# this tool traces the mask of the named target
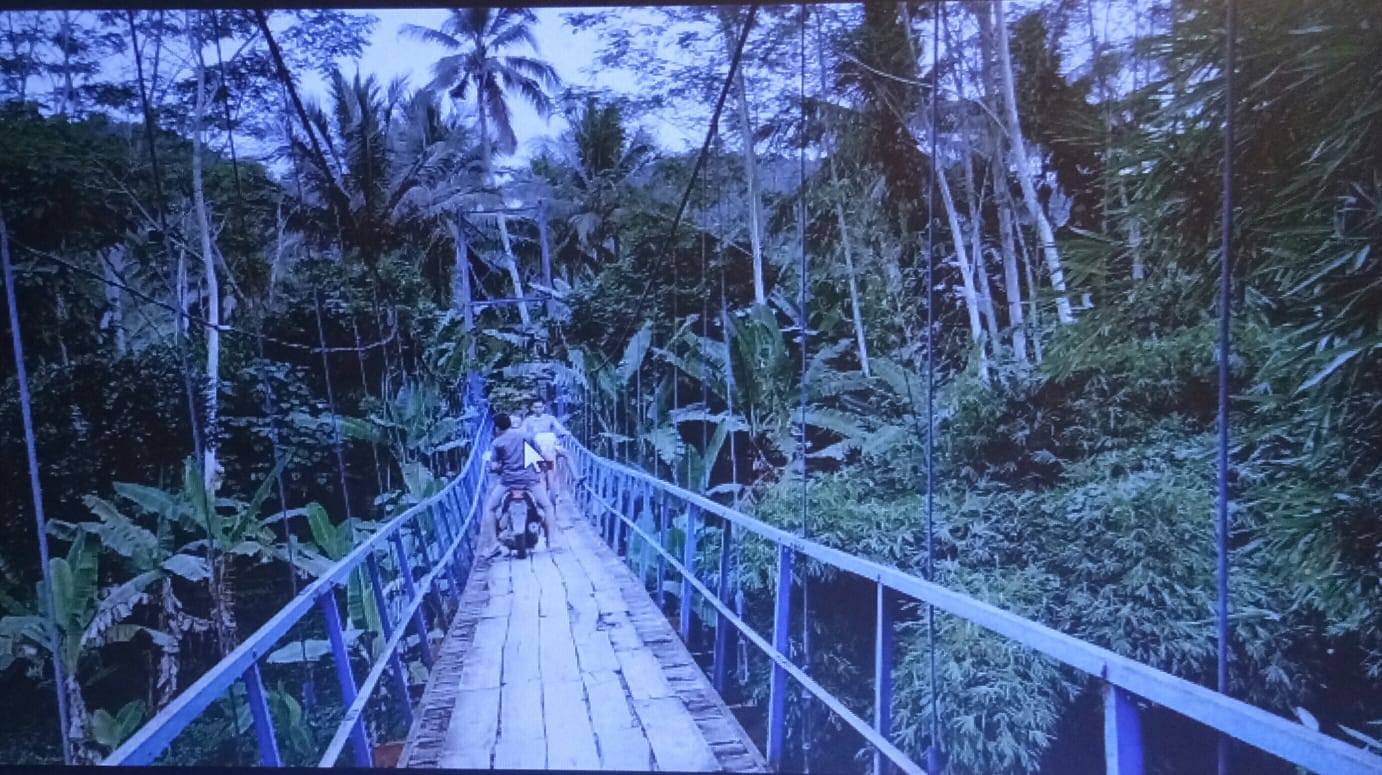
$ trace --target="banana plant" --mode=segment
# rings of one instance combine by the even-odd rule
[[[429,458],[432,454],[450,447],[457,435],[460,419],[447,413],[445,403],[438,388],[429,382],[409,380],[399,387],[391,399],[383,402],[375,401],[373,410],[364,418],[346,417],[341,418],[343,434],[348,438],[370,442],[387,444],[397,464],[401,467]]]
[[[78,530],[74,535],[67,556],[49,559],[49,574],[52,581],[53,605],[52,617],[42,602],[37,610],[0,618],[0,637],[29,646],[23,653],[31,658],[40,658],[43,653],[60,656],[68,669],[63,688],[69,707],[69,737],[73,742],[74,761],[90,764],[96,760],[100,743],[94,735],[93,718],[82,692],[81,677],[95,670],[94,658],[100,648],[110,644],[129,642],[142,635],[148,636],[159,649],[176,652],[179,644],[167,633],[129,621],[135,610],[149,602],[146,589],[160,577],[158,571],[148,571],[101,591],[99,580],[100,543],[93,534]],[[49,626],[50,619],[56,626],[56,632]]]
[[[324,507],[314,502],[305,507],[306,517],[312,534],[312,545],[296,547],[295,558],[299,568],[315,576],[322,576],[336,563],[352,552],[371,524],[350,518],[339,524],[333,523]],[[351,629],[357,622],[361,630],[374,635],[369,644],[371,654],[378,654],[383,644],[383,630],[381,618],[365,568],[361,566],[352,571],[347,582],[347,610]],[[328,653],[325,641],[316,642],[309,640],[308,661],[314,661]],[[294,661],[293,655],[299,648],[298,644],[291,644],[280,649],[279,662]],[[346,636],[353,639],[356,635],[349,631]]]
[[[56,520],[49,523],[49,530],[59,539],[74,541],[80,535],[95,536],[104,550],[123,558],[137,577],[154,574],[148,586],[155,587],[156,630],[170,635],[171,644],[161,650],[154,690],[155,711],[167,704],[178,690],[180,648],[186,633],[205,633],[212,626],[209,620],[188,614],[175,591],[173,578],[178,577],[199,585],[212,577],[206,556],[197,555],[187,546],[177,546],[173,521],[155,512],[144,511],[143,517],[153,516],[156,523],[152,531],[119,510],[115,504],[93,495],[84,499],[87,506],[98,518],[97,522],[70,523]],[[114,490],[136,506],[146,494],[136,485],[117,483]]]
[[[223,653],[227,653],[238,644],[235,612],[236,590],[233,584],[237,561],[251,558],[261,563],[284,559],[285,553],[272,528],[274,522],[291,514],[262,516],[263,506],[271,493],[275,479],[289,457],[285,456],[268,474],[248,500],[212,496],[205,491],[200,465],[193,457],[184,461],[183,488],[172,493],[144,485],[120,483],[114,487],[120,496],[169,524],[156,545],[169,556],[160,562],[159,570],[195,581],[210,581],[211,621]],[[179,530],[186,535],[198,536],[172,553],[173,535]],[[114,511],[98,499],[89,501],[89,506],[100,513]],[[122,533],[123,528],[118,521],[103,530],[113,535]],[[208,565],[195,558],[209,549],[214,560]],[[137,541],[120,547],[131,549],[141,544]],[[147,560],[145,549],[140,561]]]

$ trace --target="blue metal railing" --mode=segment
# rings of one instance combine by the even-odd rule
[[[478,509],[486,476],[480,452],[488,446],[492,429],[487,413],[482,413],[475,430],[473,444],[460,474],[437,493],[381,525],[369,538],[333,565],[244,642],[188,688],[101,763],[105,765],[150,765],[169,748],[175,738],[239,681],[244,683],[262,766],[283,765],[260,673],[260,663],[280,640],[315,607],[322,610],[345,712],[318,765],[332,766],[349,743],[354,766],[372,766],[372,753],[362,716],[386,670],[392,674],[403,717],[412,726],[411,700],[399,650],[410,630],[417,641],[421,659],[430,670],[432,663],[424,605],[426,598],[439,596],[458,601],[473,561]],[[359,571],[378,609],[384,644],[363,681],[356,684],[335,591]],[[381,568],[395,571],[395,582],[386,588]],[[413,533],[414,556],[410,556],[404,538],[405,529]],[[390,601],[387,591],[395,586],[402,588],[402,598]],[[414,579],[415,568],[428,569],[420,579]]]
[[[727,638],[732,627],[773,661],[768,710],[767,759],[774,770],[781,766],[785,726],[786,680],[789,676],[875,747],[875,774],[887,763],[909,775],[921,775],[926,771],[890,741],[892,626],[883,600],[887,589],[974,623],[1102,681],[1106,771],[1120,775],[1142,775],[1143,757],[1139,711],[1132,698],[1140,697],[1318,775],[1356,775],[1382,772],[1382,758],[1279,716],[915,576],[797,536],[637,470],[597,456],[572,440],[569,454],[578,475],[580,504],[616,552],[636,537],[658,554],[659,576],[658,595],[661,600],[662,567],[669,564],[681,577],[679,628],[684,641],[690,634],[692,592],[699,594],[717,610],[713,675],[722,690]],[[788,658],[788,624],[793,558],[799,554],[877,583],[877,628],[875,634],[875,703],[873,723],[865,722]],[[726,598],[729,567],[728,538],[737,529],[774,543],[778,558],[772,642],[737,617]],[[694,577],[698,523],[710,517],[723,526],[718,591]],[[687,518],[681,559],[667,550],[667,508],[678,501]],[[638,526],[636,500],[650,512],[654,498],[663,501],[659,535],[651,535]]]

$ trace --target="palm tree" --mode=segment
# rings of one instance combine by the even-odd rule
[[[454,8],[439,29],[407,24],[402,31],[418,39],[438,44],[453,53],[442,57],[434,67],[434,79],[429,88],[447,90],[452,99],[463,100],[473,92],[481,145],[482,165],[487,182],[492,183],[492,157],[495,149],[491,140],[491,124],[501,153],[511,153],[516,147],[508,100],[510,95],[517,94],[530,104],[545,118],[552,112],[552,101],[545,89],[556,88],[558,81],[555,71],[548,63],[527,56],[501,55],[504,51],[525,43],[536,52],[537,46],[530,26],[537,19],[529,9],[475,7],[464,9]],[[516,296],[523,297],[522,282],[512,253],[504,215],[500,213],[497,218],[500,234]],[[526,306],[520,303],[519,309],[525,326],[530,321]]]
[[[325,156],[317,157],[302,139],[292,138],[293,151],[302,161],[304,183],[326,203],[325,220],[337,225],[327,233],[339,233],[345,248],[355,250],[368,265],[374,266],[383,252],[398,246],[407,217],[423,215],[436,182],[454,177],[462,154],[432,108],[433,95],[426,91],[407,96],[400,79],[383,88],[374,76],[349,78],[338,70],[331,73],[330,102],[326,109],[311,103],[306,111],[316,133],[325,140]]]
[[[590,259],[590,268],[596,270],[607,259],[619,259],[619,236],[614,217],[621,203],[629,199],[627,180],[654,158],[654,146],[641,130],[629,136],[624,125],[621,107],[616,103],[601,104],[593,95],[578,107],[573,106],[567,114],[570,127],[556,155],[563,158],[553,164],[548,176],[554,179],[559,191],[558,198],[567,200],[561,207],[581,248]]]
[[[537,46],[530,26],[537,19],[529,9],[472,7],[464,9],[456,8],[438,30],[411,24],[403,26],[403,32],[420,40],[435,43],[454,53],[442,57],[434,67],[434,79],[429,88],[447,91],[453,99],[463,100],[473,93],[481,144],[483,164],[487,174],[492,172],[491,124],[501,153],[511,153],[516,146],[509,106],[509,95],[518,94],[545,118],[552,112],[552,101],[545,89],[555,88],[558,82],[555,71],[548,63],[525,56],[501,55],[503,51],[525,43],[536,52]]]

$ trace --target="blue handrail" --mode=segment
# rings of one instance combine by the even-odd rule
[[[734,627],[773,662],[775,676],[769,704],[768,763],[779,766],[784,726],[782,677],[790,676],[862,736],[896,768],[910,775],[922,775],[926,771],[890,741],[891,626],[881,599],[886,588],[976,624],[1104,682],[1106,760],[1109,773],[1128,775],[1143,772],[1140,724],[1133,696],[1143,698],[1318,775],[1353,775],[1382,772],[1382,758],[1274,714],[905,572],[802,538],[638,470],[600,457],[572,439],[567,453],[575,464],[587,516],[604,524],[600,534],[618,551],[620,534],[629,529],[683,577],[683,591],[692,588],[718,611],[717,636],[725,625]],[[784,603],[790,594],[792,554],[800,554],[877,583],[879,626],[875,635],[875,722],[870,726],[789,659],[785,645],[787,605],[776,605],[773,643],[734,614],[731,604],[694,576],[695,531],[688,528],[685,558],[676,558],[657,535],[651,535],[636,525],[636,517],[617,507],[623,494],[653,489],[686,505],[689,525],[708,514],[777,545],[779,561],[777,600]],[[682,637],[686,637],[687,623],[682,620]]]
[[[481,412],[469,456],[459,475],[438,492],[384,523],[377,531],[324,573],[226,657],[184,691],[100,764],[110,766],[150,765],[206,709],[238,681],[245,680],[262,766],[279,766],[281,759],[259,672],[259,662],[314,606],[323,609],[346,711],[318,766],[332,766],[347,743],[352,743],[354,765],[366,767],[373,764],[361,717],[385,670],[392,668],[401,688],[400,697],[405,717],[413,717],[398,650],[411,628],[426,655],[428,633],[421,606],[429,595],[441,594],[456,600],[472,565],[477,511],[482,501],[485,472],[480,451],[488,446],[492,427],[487,412]],[[345,646],[335,592],[357,570],[367,570],[387,640],[362,684],[356,685]],[[391,622],[375,553],[382,550],[387,557],[392,548],[396,553],[396,569],[406,591],[400,618]],[[423,565],[431,569],[418,583],[413,582],[410,562],[402,540],[404,527],[417,531],[419,550],[427,544],[444,547],[439,562],[433,563],[425,549]],[[448,581],[444,590],[434,590],[443,577]]]

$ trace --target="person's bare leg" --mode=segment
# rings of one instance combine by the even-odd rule
[[[543,521],[545,535],[548,549],[559,547],[562,542],[557,538],[556,515],[555,508],[544,483],[539,482],[531,491]]]
[[[487,495],[481,513],[481,520],[479,546],[478,555],[486,558],[498,548],[497,529],[497,510],[503,497],[505,488],[495,478]]]
[[[546,478],[546,484],[551,502],[555,504],[562,495],[559,480],[556,471],[557,460],[555,456],[551,462],[551,467],[545,472]]]

